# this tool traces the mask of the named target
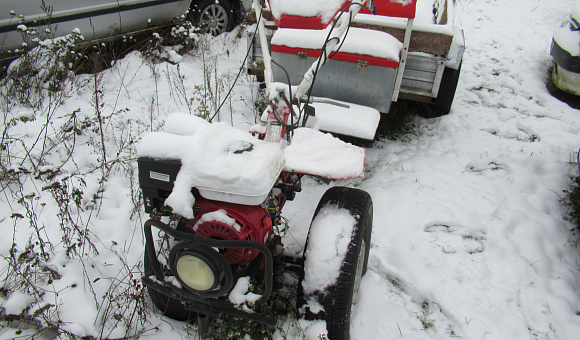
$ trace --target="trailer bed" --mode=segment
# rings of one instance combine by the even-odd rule
[[[464,43],[463,30],[453,25],[454,17],[454,0],[417,0],[417,8],[409,48],[409,52],[399,92],[398,98],[430,103],[434,103],[437,99],[444,74],[446,69],[459,70],[464,50]],[[350,26],[386,32],[403,42],[406,24],[406,19],[359,13],[355,18]],[[262,69],[260,65],[262,53],[258,38],[250,34],[248,43],[254,39],[251,62],[249,69],[251,73],[260,75]],[[266,34],[269,42],[273,33],[277,29],[270,12],[264,8],[263,15],[267,21],[267,27]],[[301,76],[302,74],[290,75],[293,79]],[[381,108],[371,105],[381,110]]]

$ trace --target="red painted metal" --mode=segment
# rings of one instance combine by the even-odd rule
[[[407,3],[403,0],[374,0],[373,3],[376,7],[377,12],[376,15],[393,17],[410,18],[408,19],[415,18],[416,12],[416,4],[417,0],[413,0]],[[371,14],[370,11],[363,8],[362,7],[359,13]]]
[[[218,221],[208,221],[201,223],[197,226],[196,235],[202,236],[208,238],[227,240],[241,240],[259,242],[257,243],[266,244],[272,234],[272,225],[270,217],[266,209],[261,206],[252,206],[240,205],[208,200],[196,195],[196,200],[194,208],[194,221],[186,225],[186,227],[193,230],[199,220],[203,215],[220,210],[224,210],[228,216],[234,219],[239,227],[239,230],[225,223]],[[245,265],[255,259],[259,252],[251,249],[235,248],[230,248],[226,249],[220,249],[220,253],[222,254],[229,264]]]
[[[366,61],[368,65],[372,65],[392,68],[397,69],[400,63],[396,60],[361,54],[348,53],[339,51],[338,53],[332,53],[332,57],[331,60],[337,60],[355,63],[362,61]],[[310,57],[318,58],[320,55],[320,50],[290,47],[282,45],[277,45],[271,44],[271,52],[277,52],[296,55],[300,52],[305,52]]]
[[[373,3],[376,7],[376,15],[383,16],[407,18],[411,19],[416,17],[416,4],[417,0],[374,0]],[[309,17],[287,14],[283,14],[278,17],[274,17],[274,21],[277,27],[282,28],[317,29],[315,30],[320,30],[328,27],[332,20],[323,21],[320,15]],[[334,14],[333,18],[351,2],[346,0],[340,8],[342,8]],[[371,11],[361,8],[359,13],[371,14]]]

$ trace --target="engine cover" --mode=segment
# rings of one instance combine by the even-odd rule
[[[186,228],[193,230],[195,234],[204,237],[219,240],[235,240],[252,241],[264,244],[268,241],[272,234],[272,225],[270,217],[266,209],[260,206],[253,206],[239,205],[221,202],[206,200],[200,197],[196,197],[196,202],[194,208],[194,221],[186,225]],[[224,248],[219,250],[229,264],[245,265],[255,259],[259,252],[257,250],[246,248]]]

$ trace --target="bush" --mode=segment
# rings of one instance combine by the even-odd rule
[[[578,167],[578,171],[576,175],[571,176],[571,180],[569,189],[564,191],[565,195],[562,199],[562,203],[565,208],[565,219],[572,223],[573,227],[570,231],[572,235],[572,243],[576,245],[580,245],[580,149],[576,157],[576,164]]]
[[[170,50],[185,53],[194,48],[197,37],[191,25],[181,24],[158,31],[118,41],[88,45],[78,43],[82,38],[79,31],[60,38],[35,41],[38,46],[23,54],[9,66],[0,82],[0,114],[3,120],[0,144],[0,186],[2,194],[2,208],[13,212],[1,220],[10,249],[0,254],[0,305],[0,334],[7,337],[12,330],[19,338],[90,338],[67,325],[67,320],[62,317],[64,304],[59,296],[65,295],[64,290],[82,289],[94,299],[94,306],[85,306],[89,310],[99,311],[94,316],[99,338],[109,338],[113,332],[124,337],[138,336],[144,330],[150,310],[146,302],[146,291],[140,281],[141,263],[127,259],[127,255],[114,240],[112,244],[103,244],[93,229],[101,206],[104,186],[114,173],[125,177],[131,190],[132,218],[140,211],[141,205],[136,177],[136,143],[139,132],[152,129],[147,120],[132,120],[123,116],[128,109],[108,107],[105,101],[103,75],[99,73],[132,50],[139,50],[149,60],[164,60],[164,43],[179,44]],[[68,108],[62,105],[71,95],[88,90],[90,101],[81,108]],[[70,273],[73,267],[80,269],[72,284],[66,283],[63,273]],[[94,258],[107,254],[111,264],[96,266]],[[23,27],[23,33],[35,38],[36,32]],[[108,265],[115,264],[114,275],[105,273]],[[81,148],[94,157],[86,158],[78,153]],[[6,307],[5,301],[19,302],[14,308]],[[53,286],[66,286],[57,292]],[[80,72],[91,75],[77,76]]]

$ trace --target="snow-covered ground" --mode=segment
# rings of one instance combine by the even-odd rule
[[[578,167],[574,163],[580,143],[580,112],[550,96],[545,85],[551,63],[549,52],[552,31],[568,16],[573,0],[457,0],[456,23],[464,28],[467,46],[454,105],[449,115],[434,119],[416,119],[417,135],[399,141],[379,140],[367,149],[365,178],[327,184],[306,178],[302,192],[284,208],[292,233],[285,238],[288,252],[300,252],[317,202],[329,185],[350,185],[369,191],[374,201],[374,222],[369,264],[351,320],[352,339],[578,339],[580,332],[580,250],[572,245],[569,230],[573,227],[563,219],[564,209],[560,201]],[[40,254],[43,247],[54,254],[43,263],[61,276],[57,280],[38,278],[43,298],[36,302],[34,292],[0,298],[7,313],[17,314],[30,303],[32,312],[48,304],[58,305],[63,328],[75,334],[114,338],[126,335],[125,321],[131,319],[135,304],[127,292],[137,291],[143,250],[142,223],[146,217],[142,210],[133,215],[136,184],[128,178],[136,170],[115,166],[114,161],[134,157],[135,143],[146,131],[157,130],[169,112],[203,112],[204,76],[210,74],[211,90],[225,94],[246,52],[245,39],[238,40],[235,33],[213,39],[205,38],[212,52],[184,57],[179,64],[145,62],[138,53],[132,53],[101,74],[78,77],[81,85],[52,113],[53,123],[46,130],[51,140],[58,141],[60,127],[69,124],[74,111],[76,124],[85,123],[72,151],[70,137],[51,150],[37,142],[32,151],[46,148],[42,164],[46,169],[65,163],[54,180],[82,190],[78,210],[72,202],[73,220],[82,232],[86,227],[94,248],[74,248],[75,241],[62,236],[82,237],[79,231],[62,234],[62,211],[40,181],[26,178],[20,201],[5,187],[0,198],[0,253],[7,260],[14,242],[22,255],[28,240],[36,238],[26,210],[38,213],[37,229],[50,244],[36,245],[34,251]],[[245,130],[255,123],[256,83],[243,75],[218,119]],[[146,323],[132,325],[146,339],[195,338],[195,331],[182,324],[152,313]],[[7,120],[37,117],[34,121],[14,123],[9,132],[31,148],[46,121],[46,113],[19,106],[10,109]],[[104,182],[100,183],[101,137],[105,140],[107,160],[112,164]],[[0,330],[2,339],[16,338],[17,324]],[[280,320],[290,339],[300,332],[296,325]],[[99,134],[96,110],[102,113],[104,135]],[[11,165],[16,169],[21,162],[14,156]],[[226,85],[216,91],[215,80]],[[11,147],[18,152],[21,144],[14,142]],[[21,336],[33,333],[25,329]]]

